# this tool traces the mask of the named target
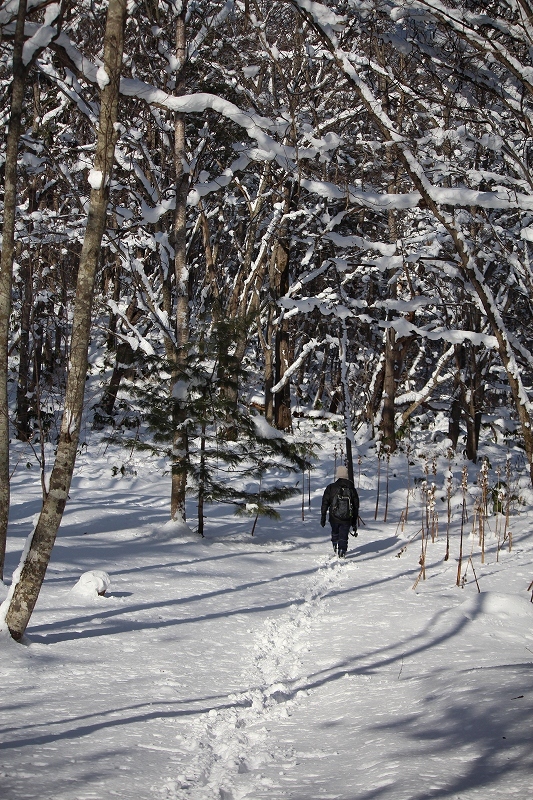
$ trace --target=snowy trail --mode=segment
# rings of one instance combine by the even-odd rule
[[[532,635],[533,605],[530,601],[533,557],[532,496],[513,519],[513,548],[498,552],[492,527],[482,565],[476,541],[469,539],[481,591],[470,573],[464,587],[456,587],[459,522],[452,531],[450,560],[445,562],[446,537],[427,544],[427,579],[412,589],[420,572],[420,542],[414,539],[419,523],[420,498],[414,497],[411,527],[400,534],[397,523],[405,507],[404,461],[398,456],[396,487],[391,483],[388,523],[375,520],[375,474],[361,477],[362,516],[367,522],[343,564],[333,557],[327,533],[319,525],[320,487],[312,497],[313,511],[302,520],[300,502],[288,503],[276,525],[265,521],[252,539],[248,524],[216,509],[204,542],[159,518],[161,481],[113,483],[119,516],[99,478],[71,500],[29,633],[31,646],[22,648],[8,639],[0,645],[3,694],[0,718],[0,800],[329,800],[508,800],[513,796],[531,799]],[[16,566],[29,523],[27,475],[13,489],[20,501],[9,542],[8,573]],[[109,596],[74,602],[69,593],[84,571],[102,569],[112,576]],[[328,482],[324,468],[316,487]]]
[[[250,687],[241,693],[229,696],[228,703],[232,705],[221,710],[213,709],[177,736],[182,747],[191,753],[191,761],[186,770],[153,789],[169,800],[241,800],[257,789],[268,790],[274,783],[261,775],[261,766],[290,757],[290,753],[282,753],[269,738],[268,723],[290,716],[295,707],[304,702],[309,692],[300,688],[307,681],[298,654],[311,650],[313,626],[323,618],[327,605],[324,601],[333,588],[341,586],[344,578],[355,569],[355,565],[323,557],[308,580],[301,597],[284,614],[267,618],[255,632],[251,631],[250,658],[243,665],[241,683]]]

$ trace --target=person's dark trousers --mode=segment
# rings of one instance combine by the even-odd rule
[[[339,523],[331,522],[331,539],[334,547],[337,546],[336,549],[340,556],[346,553],[348,545],[348,539],[350,527],[350,523]]]

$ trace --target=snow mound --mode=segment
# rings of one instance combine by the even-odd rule
[[[109,588],[111,583],[109,575],[105,571],[99,570],[93,570],[82,574],[75,586],[70,590],[69,595],[77,600],[82,599],[91,600],[104,595]]]
[[[184,521],[180,518],[169,520],[163,524],[149,530],[147,537],[154,541],[165,541],[178,540],[180,544],[188,542],[198,543],[199,539],[199,535]]]
[[[533,622],[533,605],[529,600],[512,595],[495,592],[482,592],[461,605],[461,610],[465,617],[471,620],[474,620],[484,616],[495,618],[501,621],[511,621],[518,618],[522,619],[529,617]]]

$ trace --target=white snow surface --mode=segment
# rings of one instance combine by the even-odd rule
[[[75,601],[82,600],[96,600],[99,596],[103,596],[109,590],[111,583],[109,575],[104,570],[92,570],[83,573],[75,585],[70,591],[70,595]]]
[[[103,175],[102,171],[93,168],[89,170],[88,179],[90,185],[92,189],[97,190],[101,190],[103,183]]]
[[[100,65],[97,71],[96,76],[96,81],[101,91],[109,84],[110,80],[109,76],[104,66]]]
[[[469,567],[463,589],[456,586],[462,496],[460,488],[462,461],[452,463],[453,486],[450,559],[445,562],[447,458],[437,456],[435,481],[440,523],[438,537],[427,542],[426,577],[415,585],[420,569],[422,500],[412,478],[423,462],[411,453],[409,513],[405,526],[399,524],[407,499],[407,462],[405,452],[391,457],[386,522],[383,462],[379,506],[376,518],[377,464],[374,450],[363,451],[355,466],[364,522],[343,563],[334,556],[327,531],[318,525],[323,488],[332,479],[342,437],[318,419],[315,430],[324,448],[311,478],[311,508],[298,497],[282,505],[280,521],[260,519],[252,538],[250,520],[237,518],[223,506],[207,507],[206,536],[200,540],[186,524],[168,522],[169,478],[161,476],[161,466],[143,456],[122,472],[113,469],[119,451],[89,449],[81,454],[45,583],[22,646],[0,633],[0,680],[2,699],[0,723],[0,797],[4,800],[263,800],[488,800],[532,797],[533,609],[528,588],[533,578],[532,494],[524,477],[515,488],[523,499],[510,516],[514,547],[497,550],[496,534],[504,522],[489,515],[483,564],[477,540],[465,531],[463,572],[470,554],[480,590]],[[25,468],[30,456],[20,459],[12,480],[13,500],[4,595],[41,503],[37,467]],[[472,513],[478,467],[471,465],[468,507]],[[505,463],[505,452],[490,452],[492,464]],[[81,577],[91,591],[72,591]],[[98,578],[106,584],[106,595],[97,595]],[[190,525],[196,524],[191,500]]]

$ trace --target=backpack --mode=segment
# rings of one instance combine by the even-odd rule
[[[349,490],[345,486],[341,486],[335,496],[332,503],[331,510],[332,514],[336,519],[348,522],[352,522],[352,502]]]

